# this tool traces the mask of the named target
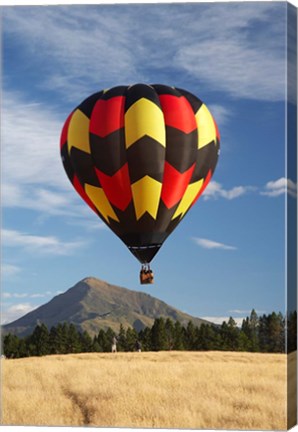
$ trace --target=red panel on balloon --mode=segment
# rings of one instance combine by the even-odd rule
[[[161,194],[161,198],[166,206],[170,209],[172,207],[180,201],[184,194],[191,178],[195,167],[194,163],[188,170],[183,173],[181,173],[172,166],[167,162],[165,162],[162,191]]]
[[[197,125],[194,113],[190,104],[184,96],[180,97],[175,96],[171,95],[160,95],[159,98],[165,120],[165,124],[180,130],[186,133],[190,133],[197,128]]]
[[[90,132],[95,134],[101,137],[104,137],[117,130],[124,126],[124,115],[125,97],[121,96],[117,96],[110,99],[106,100],[101,99],[97,101],[92,112],[90,122]]]
[[[116,172],[113,176],[109,176],[105,174],[96,168],[95,169],[97,176],[104,191],[107,197],[111,204],[123,211],[127,208],[132,198],[132,195],[130,181],[128,167],[127,162],[123,167]]]

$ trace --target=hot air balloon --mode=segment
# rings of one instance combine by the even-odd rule
[[[91,208],[125,244],[131,252],[142,264],[141,283],[153,283],[153,274],[150,268],[150,263],[168,237],[205,190],[214,172],[218,159],[220,140],[219,132],[215,121],[205,104],[197,97],[185,90],[164,85],[135,84],[130,86],[119,86],[93,94],[74,109],[68,117],[63,127],[61,137],[61,155],[65,171],[74,188]]]

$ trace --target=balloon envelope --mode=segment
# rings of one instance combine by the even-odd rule
[[[165,240],[198,199],[210,181],[217,163],[220,142],[218,128],[206,105],[194,95],[185,90],[163,85],[136,84],[131,86],[119,86],[93,94],[82,102],[69,116],[64,125],[61,136],[61,155],[65,170],[72,184],[79,194],[92,209],[128,247],[141,263],[149,263],[158,251]]]

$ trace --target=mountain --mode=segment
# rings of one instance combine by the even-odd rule
[[[88,277],[79,282],[64,293],[56,296],[50,301],[13,322],[2,326],[3,333],[13,333],[21,336],[30,335],[38,323],[44,323],[49,328],[63,322],[73,323],[81,331],[86,331],[92,336],[98,333],[99,329],[106,329],[110,326],[115,332],[119,332],[120,322],[125,327],[132,326],[138,331],[147,326],[152,326],[156,317],[170,318],[175,321],[180,321],[184,326],[191,320],[197,327],[204,323],[210,323],[202,319],[193,317],[183,312],[148,294],[131,290],[113,285],[101,280],[92,277]]]

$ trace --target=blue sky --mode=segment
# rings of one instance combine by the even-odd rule
[[[93,276],[127,288],[147,292],[188,313],[220,322],[231,315],[241,320],[254,307],[259,314],[285,310],[285,202],[296,198],[297,188],[292,181],[286,181],[285,162],[286,2],[273,2],[241,3],[206,3],[121,5],[2,7],[2,255],[2,321],[9,322],[65,291],[84,277]],[[165,243],[152,264],[156,277],[155,285],[142,287],[138,282],[139,263],[115,236],[80,199],[66,177],[59,155],[59,140],[61,128],[70,111],[87,96],[104,88],[138,82],[166,84],[184,88],[199,96],[207,105],[217,121],[221,135],[221,155],[212,181],[201,198]]]

